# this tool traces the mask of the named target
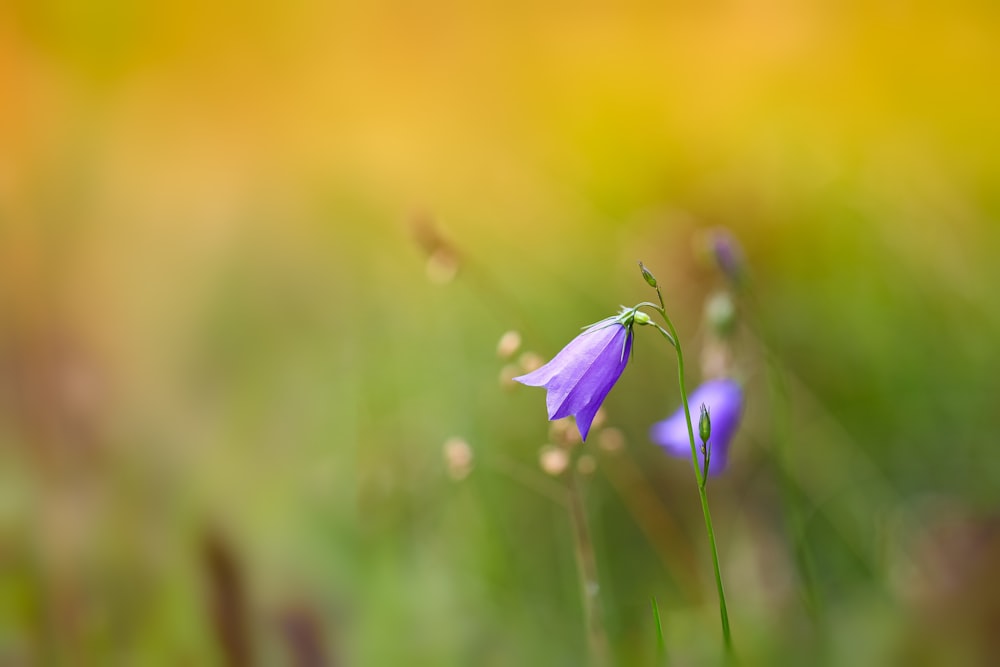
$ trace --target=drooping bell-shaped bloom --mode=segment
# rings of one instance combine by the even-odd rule
[[[743,407],[743,393],[739,384],[730,378],[706,381],[688,396],[692,419],[696,419],[701,405],[706,406],[710,416],[709,475],[717,475],[723,471],[727,463],[730,444],[741,420]],[[670,417],[653,425],[650,430],[650,439],[665,449],[670,455],[691,459],[691,450],[685,414],[683,405]],[[698,422],[693,423],[699,465],[704,467],[704,458],[698,432]]]
[[[627,365],[633,338],[632,326],[637,314],[633,311],[594,324],[570,342],[549,362],[531,373],[513,378],[518,382],[530,386],[544,387],[547,391],[546,402],[549,421],[570,416],[574,417],[582,439],[586,439],[597,411]]]

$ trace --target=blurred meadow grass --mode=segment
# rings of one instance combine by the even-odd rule
[[[539,470],[539,450],[548,439],[542,392],[502,388],[496,342],[507,329],[520,331],[525,349],[549,358],[583,326],[649,296],[634,264],[640,258],[656,272],[692,360],[689,382],[697,383],[703,303],[720,281],[698,249],[703,230],[725,225],[743,244],[753,278],[733,356],[747,378],[747,412],[728,473],[709,483],[737,651],[748,664],[987,664],[999,649],[1000,458],[994,454],[998,430],[1000,118],[1000,9],[978,2],[787,3],[775,1],[553,5],[431,2],[219,4],[65,0],[4,3],[0,16],[0,664],[579,665],[586,661],[586,644],[562,482]],[[607,404],[608,424],[623,433],[625,449],[614,455],[587,444],[598,465],[584,483],[612,652],[619,664],[655,664],[658,634],[649,600],[656,598],[667,655],[674,664],[712,663],[722,654],[713,589],[690,468],[649,444],[646,429],[678,406],[673,357],[646,335]],[[457,436],[472,449],[471,473],[450,480],[441,446]]]

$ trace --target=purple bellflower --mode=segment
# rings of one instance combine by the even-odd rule
[[[549,421],[573,415],[582,439],[586,440],[595,415],[626,366],[631,351],[634,323],[646,324],[650,321],[646,314],[632,309],[624,309],[621,314],[598,322],[588,327],[567,345],[550,361],[539,369],[513,379],[525,385],[544,387],[547,391],[546,402]]]
[[[725,228],[717,228],[709,232],[708,246],[710,253],[720,271],[731,281],[738,285],[742,283],[745,276],[746,266],[743,251],[735,236]]]
[[[730,378],[706,381],[688,396],[692,415],[696,415],[698,406],[705,405],[710,413],[711,437],[708,442],[709,456],[709,475],[717,475],[723,471],[727,463],[729,446],[742,418],[743,394],[740,385]],[[670,417],[653,425],[650,430],[650,440],[663,447],[670,455],[691,459],[691,453],[688,429],[683,406]],[[699,425],[695,422],[694,427],[699,465],[704,466],[704,458],[699,437]]]

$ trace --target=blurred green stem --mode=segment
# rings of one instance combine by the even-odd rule
[[[786,530],[792,543],[792,555],[802,589],[803,603],[814,627],[822,635],[824,628],[822,603],[814,572],[811,550],[805,537],[804,500],[802,493],[796,487],[790,451],[790,400],[785,374],[780,361],[767,343],[767,332],[762,321],[751,321],[751,328],[757,331],[757,343],[764,357],[768,371],[773,435],[771,451],[782,498],[783,517],[786,524]],[[751,289],[748,293],[752,299],[755,295]]]
[[[585,624],[592,663],[595,667],[603,667],[609,664],[609,649],[603,622],[599,596],[600,590],[593,544],[588,527],[585,510],[575,471],[571,465],[566,475],[569,506],[574,542],[574,548],[579,572]]]
[[[667,664],[665,641],[663,635],[661,622],[658,604],[654,596],[651,601],[657,636],[657,664],[662,666]]]
[[[659,306],[653,306],[663,318],[668,330],[656,327],[675,349],[678,365],[678,382],[685,415],[696,479],[712,556],[719,603],[720,615],[725,649],[728,655],[732,655],[733,649],[727,607],[721,573],[715,536],[707,496],[706,486],[707,476],[703,473],[697,457],[697,449],[685,382],[684,359],[678,335],[672,322],[667,314],[660,287],[654,285],[659,301]]]

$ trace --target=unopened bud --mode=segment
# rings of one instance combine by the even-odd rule
[[[709,443],[711,432],[711,422],[708,407],[703,403],[700,408],[699,433],[702,443]]]
[[[646,267],[640,260],[639,265],[642,275],[644,279],[651,287],[656,288],[658,284],[656,279],[654,275]]]
[[[721,336],[725,336],[732,333],[737,321],[736,308],[732,298],[728,292],[720,291],[711,296],[705,305],[705,318],[715,333]]]

